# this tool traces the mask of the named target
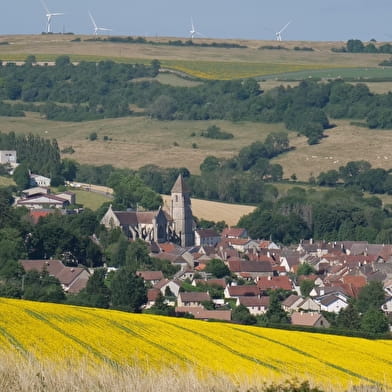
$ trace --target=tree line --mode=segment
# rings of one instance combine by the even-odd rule
[[[345,166],[341,166],[338,170],[330,170],[326,172],[322,172],[317,176],[316,183],[322,186],[332,186],[343,185],[347,187],[355,187],[363,191],[379,194],[392,194],[392,179],[391,170],[387,170],[380,168],[373,168],[369,162],[362,160],[360,161],[354,161],[348,162]]]

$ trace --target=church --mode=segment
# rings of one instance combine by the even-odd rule
[[[183,247],[194,246],[194,224],[191,207],[190,191],[185,182],[180,173],[171,191],[171,198],[168,212],[160,208],[156,211],[114,211],[111,205],[100,222],[108,229],[113,229],[119,226],[127,237],[134,240],[140,238],[149,243],[154,242],[160,243],[169,241],[177,243]]]

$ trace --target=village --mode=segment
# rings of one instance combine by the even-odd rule
[[[158,299],[175,308],[176,315],[191,314],[195,319],[233,321],[232,310],[241,306],[252,316],[261,316],[269,310],[271,292],[277,291],[285,293],[281,305],[292,325],[308,327],[328,328],[331,324],[325,316],[325,312],[337,314],[348,307],[352,299],[356,299],[361,289],[372,282],[382,284],[385,294],[385,300],[380,309],[389,317],[392,313],[392,245],[373,244],[363,241],[337,241],[333,242],[305,240],[296,245],[282,246],[271,240],[250,238],[245,228],[227,227],[220,233],[213,229],[201,229],[196,227],[193,216],[189,188],[181,174],[173,186],[169,205],[156,211],[113,211],[111,204],[100,222],[109,230],[120,228],[130,242],[143,240],[148,247],[150,257],[168,261],[178,269],[172,278],[166,278],[161,270],[139,270],[135,273],[145,281],[148,301],[143,306],[144,311],[153,308]],[[57,211],[64,213],[78,213],[74,210],[66,212],[65,207],[75,205],[75,193],[66,191],[53,195],[49,191],[50,179],[32,174],[30,183],[32,187],[21,192],[21,197],[16,200],[15,205],[26,207],[33,222],[37,223],[40,218]],[[94,272],[94,268],[67,266],[60,260],[20,260],[25,271],[45,271],[59,280],[64,291],[69,295],[76,294],[85,288],[89,279]],[[16,154],[6,152],[11,159],[16,162]],[[91,240],[99,244],[99,239],[94,235]],[[117,267],[109,267],[107,271],[114,271]]]

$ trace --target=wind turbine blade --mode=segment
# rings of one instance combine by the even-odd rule
[[[94,27],[94,29],[97,29],[98,28],[92,15],[90,11],[88,11],[89,16]]]
[[[44,1],[45,0],[41,0],[41,3],[43,7],[47,13],[48,15],[50,12],[47,6]]]
[[[64,15],[64,13],[51,13],[51,16],[57,16]]]
[[[280,33],[281,33],[288,27],[291,22],[290,20],[279,32]]]

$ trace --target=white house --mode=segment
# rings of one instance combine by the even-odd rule
[[[254,315],[255,316],[263,314],[267,311],[269,304],[269,297],[267,296],[258,297],[252,296],[241,296],[243,297],[238,297],[236,302],[236,306],[242,305],[244,306],[249,310],[250,314]]]
[[[10,164],[11,166],[16,164],[17,160],[17,155],[15,150],[0,150],[0,164]]]
[[[214,247],[215,246],[220,242],[221,238],[221,237],[215,230],[211,229],[199,229],[195,231],[195,245],[198,246],[210,246]]]
[[[51,183],[51,179],[47,177],[41,175],[35,174],[30,174],[30,185],[33,187],[50,187]]]
[[[335,313],[339,313],[340,310],[346,308],[349,304],[341,298],[336,295],[332,294],[324,297],[318,301],[320,303],[321,309],[322,310]]]
[[[382,312],[388,313],[392,313],[392,297],[391,297],[387,299],[384,303],[381,308],[384,311]]]

